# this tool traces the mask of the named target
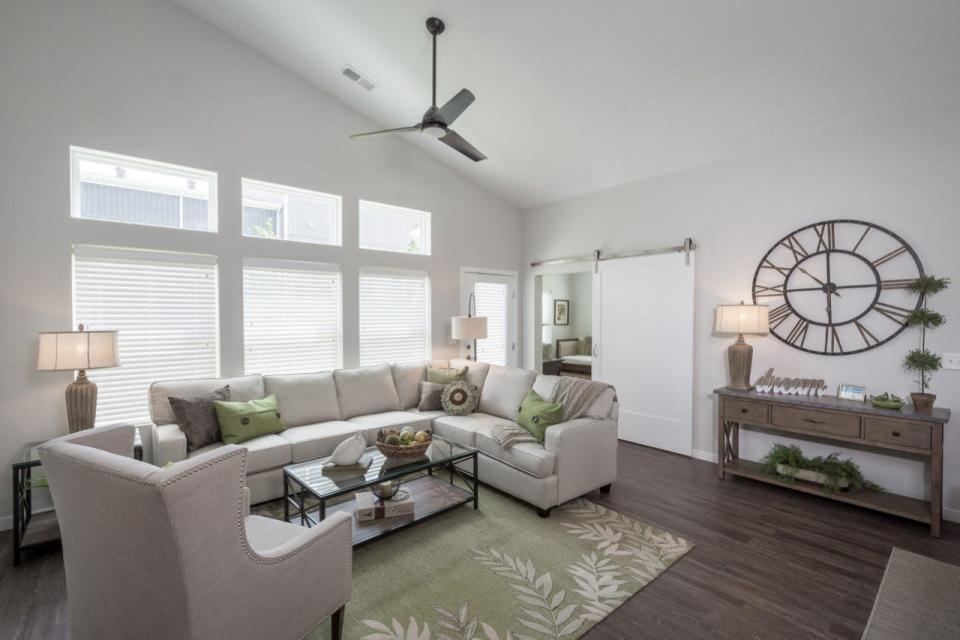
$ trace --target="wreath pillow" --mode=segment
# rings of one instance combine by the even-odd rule
[[[457,380],[445,386],[441,398],[441,404],[444,412],[449,415],[457,415],[459,416],[468,415],[476,410],[479,398],[479,392],[476,386],[470,384],[464,380]]]

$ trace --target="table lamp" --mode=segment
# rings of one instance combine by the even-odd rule
[[[87,378],[86,370],[118,366],[117,331],[87,331],[81,323],[78,331],[54,332],[40,332],[38,339],[38,360],[37,369],[43,371],[78,371],[75,381],[68,385],[65,392],[69,432],[74,432],[93,427],[95,423],[97,400],[97,385]]]
[[[468,315],[452,317],[451,322],[452,328],[451,337],[455,339],[468,341],[466,348],[468,352],[467,360],[476,360],[476,340],[487,338],[487,317],[483,316],[474,316],[475,310],[475,298],[473,293],[471,293],[468,302]]]
[[[744,341],[744,335],[766,335],[769,331],[769,307],[762,305],[747,305],[742,302],[738,305],[720,305],[716,306],[714,332],[721,335],[737,335],[737,341],[727,349],[730,374],[729,388],[739,390],[748,390],[752,388],[750,382],[753,348]]]

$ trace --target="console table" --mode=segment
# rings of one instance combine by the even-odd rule
[[[721,480],[728,473],[930,524],[930,536],[940,537],[942,509],[943,430],[950,417],[950,409],[935,408],[930,415],[915,414],[909,405],[900,410],[879,409],[866,402],[843,400],[834,396],[808,397],[758,393],[724,388],[714,390],[719,398],[718,428],[717,432],[718,476]],[[814,439],[840,445],[857,445],[893,455],[928,459],[930,466],[930,500],[926,501],[883,491],[853,490],[834,493],[817,485],[799,481],[786,485],[775,476],[764,473],[760,463],[739,459],[739,436],[741,427]]]

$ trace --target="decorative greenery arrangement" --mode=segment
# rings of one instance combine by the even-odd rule
[[[763,471],[768,474],[777,476],[785,482],[791,482],[795,479],[793,475],[785,475],[777,471],[778,464],[796,470],[808,470],[822,474],[826,481],[824,485],[829,491],[837,494],[844,485],[854,490],[861,489],[880,490],[879,486],[865,479],[858,465],[850,459],[841,460],[838,453],[833,453],[825,457],[819,456],[812,458],[806,458],[799,447],[795,445],[775,444],[767,455],[762,461],[764,465]]]
[[[909,326],[919,326],[921,331],[921,343],[920,347],[909,352],[905,358],[904,365],[907,369],[917,372],[921,395],[925,394],[930,382],[930,375],[941,368],[942,362],[940,356],[926,349],[926,330],[941,327],[946,319],[941,313],[928,309],[927,304],[928,297],[942,291],[950,285],[950,279],[927,275],[919,278],[910,285],[910,290],[921,295],[922,301],[922,306],[911,313],[907,320]]]

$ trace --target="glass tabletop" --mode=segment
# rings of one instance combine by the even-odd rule
[[[331,465],[329,457],[298,463],[284,467],[284,472],[321,499],[356,491],[382,481],[395,479],[469,458],[475,452],[474,448],[451,441],[434,434],[430,446],[422,457],[409,459],[393,459],[385,457],[374,445],[366,449],[358,465],[341,468]]]

